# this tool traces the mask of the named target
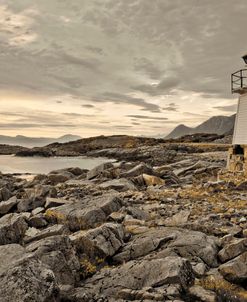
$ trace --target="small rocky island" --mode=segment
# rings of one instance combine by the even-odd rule
[[[229,174],[226,170],[227,145],[222,137],[207,138],[190,138],[181,142],[130,138],[126,137],[106,139],[101,138],[97,141],[84,143],[80,140],[72,144],[54,144],[44,148],[18,150],[24,156],[37,154],[47,156],[84,154],[94,156],[104,156],[117,159],[116,163],[105,163],[89,171],[78,168],[72,168],[50,172],[46,175],[37,175],[30,181],[9,175],[0,174],[0,302],[88,302],[159,301],[238,302],[247,301],[247,180],[240,174]]]

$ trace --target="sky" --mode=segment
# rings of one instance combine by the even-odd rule
[[[0,135],[17,135],[57,137],[69,133],[86,137],[98,135],[122,134],[152,136],[168,134],[175,126],[182,123],[188,126],[195,126],[214,115],[232,115],[236,112],[237,95],[232,96],[230,89],[230,74],[245,66],[240,57],[247,52],[246,30],[247,26],[247,0],[77,0],[0,0]]]

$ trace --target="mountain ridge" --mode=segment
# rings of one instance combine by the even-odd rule
[[[0,144],[13,145],[17,145],[25,147],[42,147],[42,146],[57,142],[62,143],[73,141],[80,139],[81,139],[81,137],[77,135],[75,135],[67,134],[57,138],[43,137],[31,137],[20,135],[12,136],[0,135]]]
[[[185,135],[189,135],[199,133],[205,133],[222,135],[233,131],[236,114],[233,115],[229,116],[224,116],[220,115],[218,116],[214,116],[210,118],[204,122],[195,127],[189,127],[183,124],[181,124],[174,128],[165,138],[166,139],[177,138],[181,137]]]

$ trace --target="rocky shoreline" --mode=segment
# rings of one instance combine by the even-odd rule
[[[225,171],[226,157],[225,147],[198,145],[171,145],[163,149],[160,145],[138,146],[128,149],[120,147],[101,150],[91,150],[90,154],[119,159],[117,163],[105,163],[89,171],[78,168],[72,168],[52,172],[46,175],[36,175],[32,181],[17,178],[11,175],[0,174],[0,302],[24,302],[31,301],[44,302],[135,301],[201,301],[208,302],[221,301],[238,302],[247,301],[247,181],[240,175],[232,175]]]

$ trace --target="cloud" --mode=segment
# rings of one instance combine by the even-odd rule
[[[151,79],[152,79],[156,80],[161,78],[164,72],[160,67],[161,66],[155,65],[155,61],[151,61],[150,59],[144,57],[142,58],[135,58],[134,61],[134,70],[141,74],[145,74]]]
[[[1,0],[0,5],[0,41],[1,45],[0,58],[0,92],[1,96],[0,111],[10,111],[23,112],[37,109],[37,99],[42,99],[46,110],[56,111],[59,118],[64,119],[64,125],[70,125],[73,121],[66,122],[69,116],[61,115],[61,111],[78,113],[84,109],[92,109],[95,119],[84,126],[88,129],[91,122],[92,133],[104,131],[110,134],[110,130],[99,127],[99,123],[104,123],[102,116],[117,126],[115,119],[124,123],[131,122],[131,116],[146,116],[152,118],[154,114],[165,112],[168,127],[186,117],[182,112],[191,112],[191,124],[203,119],[202,114],[210,108],[210,114],[217,114],[219,110],[227,113],[236,110],[228,103],[232,100],[229,78],[231,72],[244,67],[240,57],[246,51],[242,42],[247,24],[246,14],[247,4],[245,0],[220,0],[216,1],[178,0],[171,1],[165,0],[107,0],[103,1],[95,0],[54,1],[46,0],[39,1],[25,0]],[[136,117],[142,126],[139,133],[153,132],[146,127],[147,119]],[[36,118],[38,122],[42,119],[37,115],[30,121],[22,124],[32,124]],[[2,122],[9,123],[9,116],[2,116]],[[46,120],[46,125],[54,124]],[[160,120],[161,127],[165,120]],[[83,124],[79,124],[83,132]],[[92,118],[80,116],[86,119]]]
[[[181,80],[175,77],[167,77],[160,80],[160,82],[156,84],[147,84],[134,87],[132,88],[135,90],[143,92],[148,94],[152,96],[156,96],[163,95],[169,93],[174,89],[177,88]]]
[[[150,120],[164,121],[168,120],[168,118],[162,117],[154,117],[150,116],[138,115],[129,115],[127,116],[133,118],[137,119]]]
[[[216,109],[227,112],[236,112],[237,110],[237,104],[232,104],[234,105],[219,106],[212,107],[215,109]]]
[[[106,92],[102,94],[102,98],[104,98],[104,101],[112,101],[113,102],[117,104],[122,103],[128,104],[140,107],[142,111],[143,110],[151,112],[160,112],[160,108],[157,104],[149,103],[143,99],[142,98],[138,98],[127,95],[123,95],[118,93],[108,92]],[[101,98],[100,102],[102,102],[103,101]]]
[[[83,106],[81,107],[88,108],[94,108],[95,106],[91,104],[85,104],[80,106]]]

